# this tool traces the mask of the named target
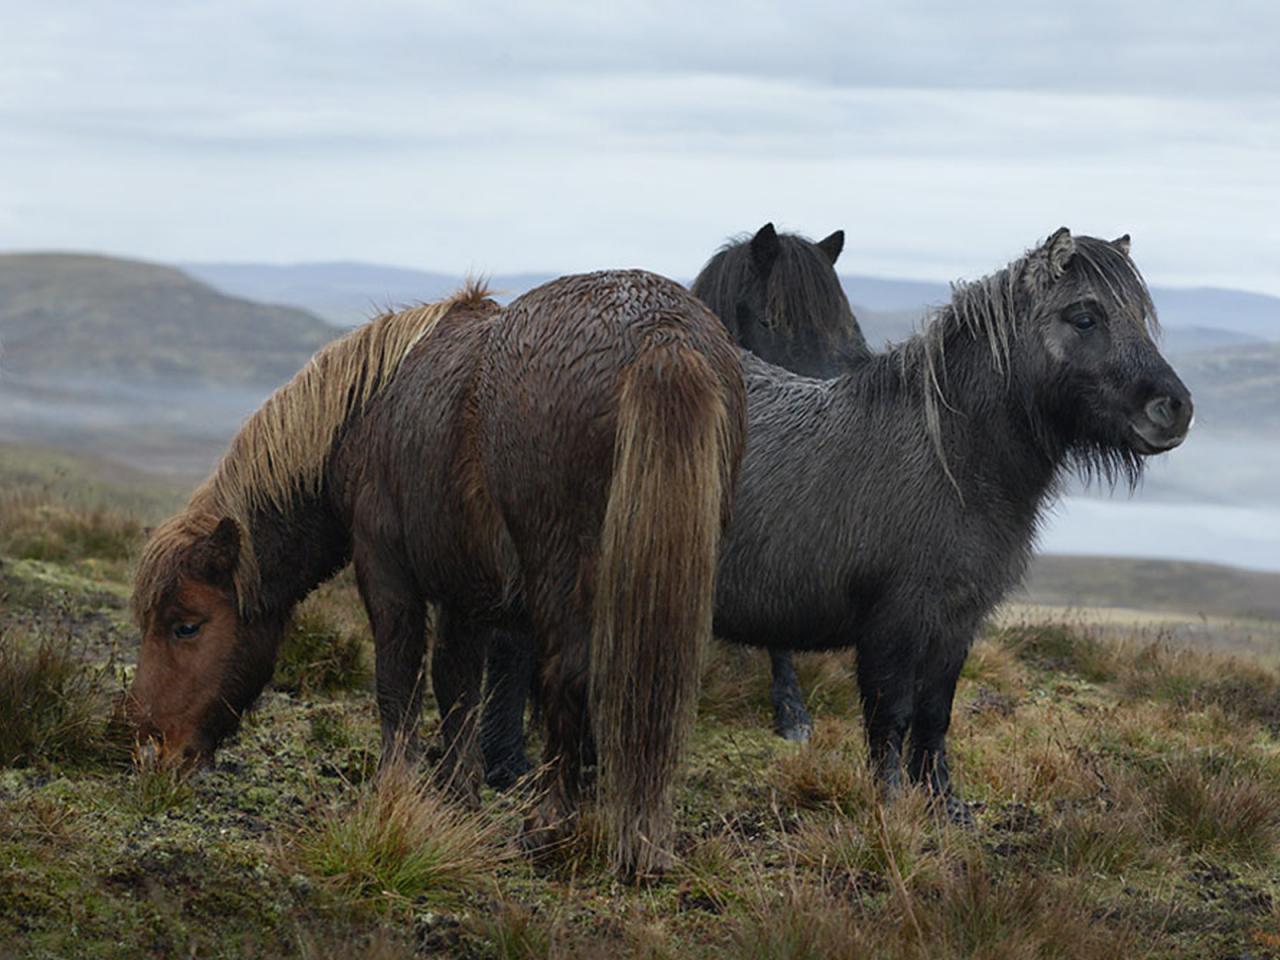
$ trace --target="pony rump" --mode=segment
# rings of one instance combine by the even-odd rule
[[[186,558],[193,543],[211,534],[222,517],[235,520],[241,538],[233,583],[242,617],[256,611],[261,580],[252,538],[253,515],[269,509],[287,515],[299,500],[319,494],[327,462],[340,431],[390,381],[409,352],[454,307],[481,304],[490,294],[480,281],[468,281],[462,290],[446,300],[381,315],[320,349],[290,381],[275,391],[238,432],[210,478],[194,492],[185,511],[158,527],[145,549],[136,574],[133,608],[139,622],[160,604],[191,564]]]

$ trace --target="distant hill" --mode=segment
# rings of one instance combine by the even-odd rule
[[[1280,574],[1239,569],[1220,565],[1153,559],[1040,555],[1035,558],[1018,598],[1050,606],[1115,607],[1156,611],[1171,611],[1193,615],[1255,618],[1265,620],[1280,620]]]
[[[210,264],[192,263],[181,265],[184,271],[227,293],[263,302],[300,306],[335,324],[348,326],[360,323],[386,309],[441,299],[456,291],[466,279],[459,275],[352,262],[322,262],[290,265],[215,263]],[[490,287],[505,300],[554,278],[558,274],[512,274],[487,277]]]
[[[227,293],[264,302],[297,305],[343,326],[361,322],[385,307],[437,299],[455,290],[464,279],[458,275],[352,262],[285,265],[245,264],[184,264],[182,269]],[[1280,298],[1229,289],[1156,287],[1152,292],[1166,332],[1164,346],[1171,355],[1270,341],[1280,343]],[[926,308],[948,301],[950,286],[944,282],[848,275],[840,277],[871,344],[878,347],[911,334]],[[511,297],[554,277],[552,273],[529,273],[492,276],[491,286]]]
[[[317,348],[333,337],[333,327],[312,314],[293,306],[266,306],[223,293],[171,267],[99,256],[64,254],[0,255],[0,368],[7,378],[25,382],[83,376],[131,383],[173,381],[226,385],[279,383],[294,373]]]
[[[1274,436],[1280,431],[1280,344],[1264,343],[1198,353],[1180,360],[1178,366],[1180,374],[1192,390],[1199,408],[1207,419],[1205,424],[1214,430],[1257,436],[1263,434]]]

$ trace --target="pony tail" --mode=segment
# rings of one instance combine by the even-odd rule
[[[626,877],[659,873],[668,862],[672,828],[673,781],[695,716],[701,654],[711,633],[717,554],[741,447],[742,425],[729,411],[741,415],[742,406],[699,352],[677,335],[652,338],[621,379],[613,469],[595,577],[590,662],[591,719],[600,763],[600,810],[612,844],[613,867]]]

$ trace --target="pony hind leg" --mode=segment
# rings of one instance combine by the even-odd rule
[[[806,708],[804,695],[799,685],[792,654],[789,650],[770,648],[771,668],[771,681],[770,694],[774,712],[774,729],[777,734],[788,741],[803,743],[811,738],[813,722]]]
[[[407,574],[396,563],[358,550],[355,560],[357,582],[374,633],[376,698],[381,722],[382,748],[380,766],[384,768],[398,759],[415,762],[422,756],[422,745],[417,731],[423,692],[423,666],[426,650],[426,606],[420,591]]]
[[[444,750],[437,772],[437,779],[443,788],[470,803],[478,803],[483,770],[479,741],[482,683],[490,629],[472,622],[455,610],[446,607],[441,610],[437,641],[431,662],[432,683],[441,718],[441,733]]]
[[[542,652],[542,668],[539,681],[543,711],[544,739],[543,761],[536,786],[540,801],[525,822],[521,838],[524,848],[532,852],[543,851],[571,834],[584,787],[583,770],[591,751],[588,707],[589,679],[590,619],[584,612],[574,609],[572,601],[565,597],[535,618],[540,641],[537,646]]]
[[[525,710],[535,671],[534,639],[528,634],[494,628],[489,635],[485,696],[480,735],[487,784],[499,790],[507,790],[533,768],[526,754],[525,730]]]

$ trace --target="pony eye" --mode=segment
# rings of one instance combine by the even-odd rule
[[[200,631],[202,624],[198,623],[179,623],[173,627],[173,635],[176,639],[187,640],[196,636]]]
[[[1086,331],[1096,327],[1098,318],[1095,309],[1085,307],[1077,307],[1067,311],[1065,318],[1077,331]]]

